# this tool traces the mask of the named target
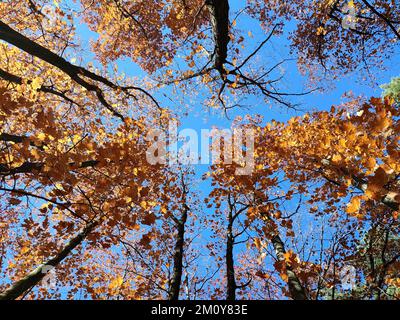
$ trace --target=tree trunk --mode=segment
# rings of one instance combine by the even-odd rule
[[[181,219],[177,223],[177,239],[176,239],[174,255],[173,277],[171,281],[169,292],[169,300],[178,300],[180,291],[182,275],[183,263],[184,240],[185,230],[185,224],[187,219],[188,209],[185,205]]]
[[[96,220],[86,226],[78,235],[71,239],[65,247],[54,257],[50,259],[38,267],[23,278],[15,283],[8,289],[1,293],[0,294],[0,300],[15,300],[37,284],[45,277],[48,270],[45,270],[49,267],[54,267],[58,266],[60,262],[64,260],[73,250],[81,244],[86,237],[94,228],[99,222]]]
[[[236,300],[236,289],[237,289],[235,277],[234,263],[233,252],[234,242],[234,238],[232,229],[233,223],[232,211],[230,210],[229,214],[228,223],[227,233],[226,252],[226,266],[227,288],[227,300]]]
[[[297,276],[290,266],[286,265],[286,270],[288,278],[288,285],[291,298],[295,300],[309,300],[305,289],[300,282]],[[279,235],[275,235],[272,239],[272,243],[277,257],[279,261],[285,261],[284,255],[286,252],[284,244]]]
[[[207,0],[206,3],[211,16],[211,22],[213,33],[215,46],[214,53],[214,67],[222,74],[224,73],[223,66],[227,58],[228,44],[230,40],[229,35],[229,0]]]

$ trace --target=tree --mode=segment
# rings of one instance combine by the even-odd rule
[[[390,97],[396,100],[398,104],[399,100],[400,92],[400,78],[398,77],[393,77],[390,83],[383,85],[380,87],[384,90],[383,95],[385,97]]]
[[[172,106],[190,99],[194,107],[221,108],[227,117],[229,110],[260,101],[297,110],[297,99],[323,89],[333,80],[357,71],[363,76],[374,74],[397,49],[399,38],[399,1],[357,0],[290,1],[254,0],[239,4],[228,0],[183,0],[145,1],[111,0],[65,2],[45,0],[5,1],[0,3],[0,248],[0,299],[90,298],[95,299],[246,299],[399,299],[398,213],[400,202],[399,127],[399,80],[395,78],[384,89],[383,98],[355,98],[328,111],[305,112],[282,123],[252,114],[234,121],[231,129],[246,130],[254,139],[254,151],[247,145],[222,154],[204,178],[204,183],[210,183],[208,195],[196,187],[197,169],[149,160],[149,149],[161,138],[149,139],[155,131],[165,133],[182,110]],[[310,89],[298,92],[283,89],[281,67],[293,59],[310,82]],[[273,60],[265,57],[266,49],[277,36],[286,39],[292,50],[292,57]],[[263,28],[262,37],[255,38],[243,25],[254,18]],[[343,285],[341,270],[355,271],[355,282],[350,290]],[[251,172],[242,175],[247,152],[255,159]],[[225,152],[233,141],[226,139],[215,143]],[[134,63],[133,72],[119,69],[127,59]],[[88,28],[96,36],[90,46],[86,46]],[[312,229],[307,234],[304,219]]]
[[[262,25],[267,29],[278,19],[285,21],[294,19],[298,21],[295,29],[290,36],[292,47],[299,55],[299,67],[305,72],[310,72],[312,77],[321,78],[321,70],[323,76],[328,74],[335,77],[351,72],[361,67],[365,69],[372,76],[368,70],[374,66],[381,65],[387,56],[393,53],[397,43],[400,39],[398,18],[400,9],[398,1],[392,1],[389,5],[388,1],[344,0],[329,0],[321,1],[317,4],[313,1],[292,1],[288,4],[282,2],[258,0],[260,1],[251,1],[248,9],[251,14],[261,21]]]

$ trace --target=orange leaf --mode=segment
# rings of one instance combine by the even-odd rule
[[[265,273],[260,270],[256,272],[255,275],[263,279],[269,279],[270,277],[271,276]]]
[[[348,205],[347,204],[346,212],[350,214],[353,214],[358,212],[360,208],[361,204],[361,198],[358,196],[354,197],[353,197]]]

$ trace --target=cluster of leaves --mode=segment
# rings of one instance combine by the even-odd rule
[[[276,73],[285,60],[271,66],[257,58],[272,37],[286,34],[285,26],[296,26],[288,38],[301,70],[310,75],[310,80],[347,74],[363,66],[367,69],[379,66],[394,52],[398,39],[399,1],[299,1],[251,0],[233,17],[229,0],[186,1],[182,0],[144,1],[112,0],[67,2],[44,0],[7,0],[0,3],[0,220],[0,299],[46,298],[145,299],[248,298],[273,299],[287,296],[294,299],[347,298],[400,299],[398,216],[400,193],[398,78],[385,87],[385,98],[357,99],[344,105],[295,117],[286,123],[272,122],[263,126],[256,116],[236,122],[234,126],[255,132],[255,167],[252,175],[236,175],[241,162],[214,164],[205,178],[211,182],[212,189],[207,199],[201,199],[195,187],[195,178],[190,170],[149,163],[147,153],[152,142],[147,139],[153,129],[165,130],[176,117],[158,98],[172,93],[171,101],[178,100],[178,90],[194,99],[199,91],[209,93],[205,99],[207,107],[222,106],[225,111],[240,104],[240,98],[258,95],[271,102],[293,108],[291,93],[279,90],[280,75]],[[239,28],[242,13],[258,20],[266,32],[266,39],[255,45],[252,33]],[[114,64],[126,57],[135,62],[148,76],[135,78],[119,72]],[[348,265],[356,269],[355,285],[350,292],[340,287],[341,276],[338,270]],[[89,54],[79,35],[85,26],[96,34]],[[355,24],[348,28],[341,26],[347,14],[346,8],[356,11]],[[56,282],[49,286],[46,281],[46,267],[56,267]],[[204,202],[212,214],[202,215]],[[303,224],[313,225],[308,235]],[[255,49],[249,52],[246,41]]]

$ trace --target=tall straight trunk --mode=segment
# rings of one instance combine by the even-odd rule
[[[236,300],[236,291],[237,287],[235,278],[234,261],[233,255],[234,239],[232,228],[233,224],[232,209],[229,212],[227,232],[226,253],[226,266],[227,288],[227,300]]]
[[[210,20],[212,28],[214,39],[214,66],[222,75],[224,72],[223,65],[226,61],[228,52],[228,45],[230,40],[229,35],[229,0],[206,0],[206,4],[210,13]]]
[[[177,236],[175,244],[174,256],[173,259],[174,263],[173,270],[173,276],[170,284],[169,295],[169,300],[178,300],[181,286],[182,273],[183,267],[184,238],[185,232],[185,226],[187,218],[188,212],[188,208],[185,206],[180,220],[176,223],[177,229]]]
[[[295,300],[309,300],[305,289],[302,285],[297,276],[293,270],[290,266],[286,264],[286,271],[288,278],[288,285],[291,298]],[[286,252],[284,244],[279,235],[275,235],[272,239],[272,243],[277,257],[279,261],[285,261],[284,255]]]
[[[70,240],[66,246],[54,257],[50,259],[25,276],[25,277],[16,282],[9,288],[0,294],[0,300],[14,300],[21,296],[28,290],[32,288],[42,280],[46,275],[48,267],[55,267],[59,265],[75,248],[79,246],[90,232],[95,228],[98,223],[97,220],[88,224],[80,233]]]

